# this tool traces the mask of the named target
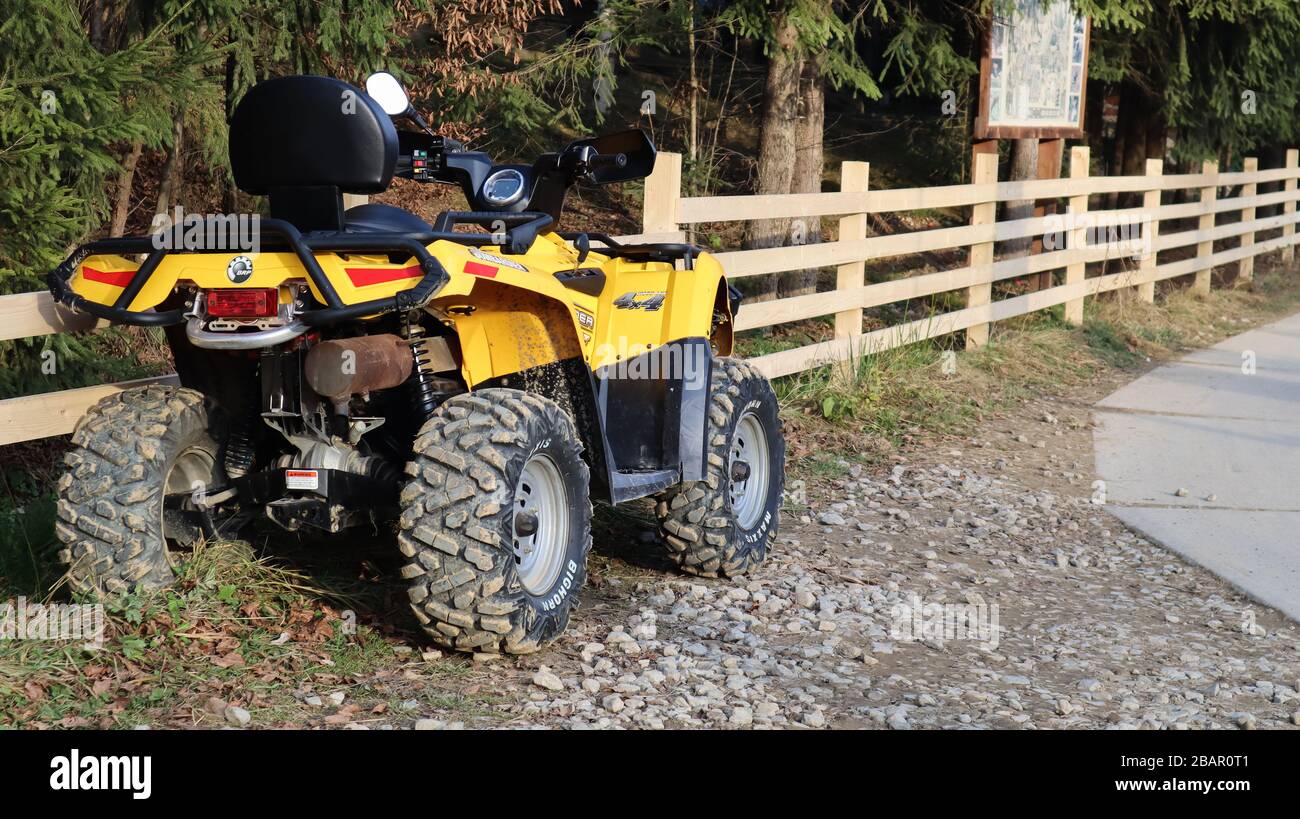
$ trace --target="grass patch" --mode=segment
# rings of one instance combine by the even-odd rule
[[[57,542],[53,534],[56,506],[53,494],[41,484],[39,479],[24,469],[14,466],[0,469],[0,596],[20,594],[39,599],[46,595],[62,572],[56,565]]]
[[[776,327],[746,331],[738,335],[735,341],[735,354],[748,359],[768,354],[796,348],[823,341],[833,337],[833,317],[822,317],[795,324],[780,325]]]
[[[156,594],[127,596],[105,607],[105,635],[102,647],[47,640],[0,640],[0,724],[33,727],[128,727],[139,724],[181,726],[223,724],[208,704],[214,699],[248,709],[258,726],[361,721],[373,712],[379,720],[393,697],[407,698],[410,682],[395,670],[412,661],[420,668],[419,690],[456,704],[454,710],[483,711],[485,700],[471,692],[461,673],[448,673],[445,662],[425,664],[416,650],[384,635],[386,620],[359,619],[353,594],[345,588],[324,587],[317,579],[257,556],[245,542],[199,545],[179,571],[176,586]],[[349,705],[338,709],[305,706],[293,692],[346,690]]]

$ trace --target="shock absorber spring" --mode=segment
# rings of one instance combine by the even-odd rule
[[[434,382],[435,376],[431,368],[429,354],[426,348],[427,340],[418,312],[414,312],[408,317],[403,335],[411,348],[414,362],[414,371],[411,378],[412,402],[413,408],[420,418],[428,418],[439,404],[438,395]]]
[[[224,466],[227,476],[232,479],[242,477],[248,474],[253,465],[255,456],[251,432],[247,421],[241,421],[234,426],[228,438],[224,458]]]

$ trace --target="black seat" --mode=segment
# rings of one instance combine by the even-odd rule
[[[392,178],[399,153],[398,136],[389,116],[364,91],[337,79],[314,76],[286,76],[261,82],[248,91],[235,110],[229,132],[230,158],[235,184],[246,193],[269,196],[271,216],[289,221],[302,231],[320,230],[335,231],[343,229],[342,193],[371,194],[386,190]]]
[[[391,205],[375,203],[355,206],[347,210],[344,216],[345,230],[349,232],[362,233],[382,232],[389,233],[428,233],[433,231],[432,226],[419,217],[403,209]]]

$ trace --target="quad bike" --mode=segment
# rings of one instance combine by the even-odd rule
[[[229,148],[235,184],[270,201],[253,250],[209,229],[164,243],[161,234],[94,241],[77,249],[47,279],[58,304],[114,323],[164,327],[181,384],[131,388],[99,401],[78,424],[60,484],[56,530],[74,590],[108,596],[168,585],[186,550],[203,538],[227,537],[261,516],[290,531],[325,533],[395,524],[412,609],[433,641],[454,649],[524,653],[546,645],[562,632],[585,579],[593,498],[614,504],[652,496],[667,552],[683,570],[703,576],[738,575],[761,562],[775,537],[782,494],[784,447],[773,389],[753,366],[729,356],[738,297],[714,257],[690,244],[623,244],[603,234],[556,232],[565,194],[577,181],[604,184],[642,178],[654,168],[655,148],[639,130],[580,140],[531,164],[501,164],[431,131],[413,111],[398,80],[383,72],[367,80],[367,92],[331,77],[295,76],[267,80],[251,89],[233,114]],[[344,208],[342,195],[382,193],[394,177],[460,185],[472,210],[442,213],[432,226],[408,211],[380,203]],[[419,127],[398,131],[394,118]]]

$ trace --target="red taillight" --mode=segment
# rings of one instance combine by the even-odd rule
[[[273,288],[260,288],[256,289],[224,289],[207,291],[207,312],[210,317],[251,318],[258,317],[273,317],[277,315],[278,307],[277,289]]]

